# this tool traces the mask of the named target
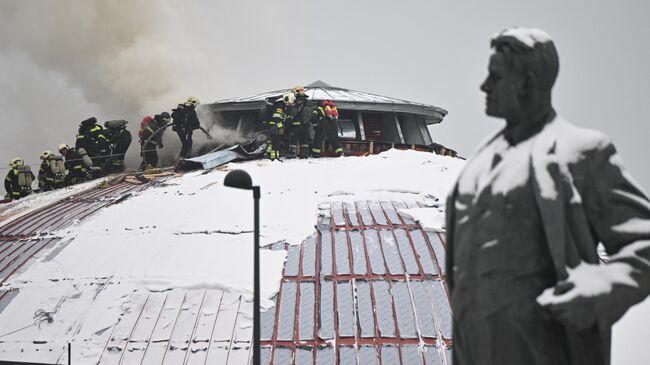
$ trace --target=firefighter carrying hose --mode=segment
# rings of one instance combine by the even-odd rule
[[[162,112],[161,114],[157,115],[149,122],[145,125],[142,135],[141,144],[142,148],[141,153],[143,160],[140,166],[141,170],[151,167],[156,167],[158,163],[158,159],[157,148],[163,148],[162,137],[164,132],[164,128],[171,122],[171,115],[167,112]]]
[[[38,184],[41,191],[49,191],[61,188],[65,186],[65,165],[62,157],[50,151],[44,151],[39,158],[42,160],[39,170],[38,177]]]
[[[326,139],[332,147],[337,156],[343,156],[343,149],[340,144],[338,136],[339,126],[338,121],[339,113],[334,103],[330,100],[324,100],[319,107],[314,110],[312,119],[312,123],[316,124],[316,128],[313,146],[312,147],[312,157],[321,157],[324,139]]]
[[[31,185],[35,177],[31,170],[30,166],[24,164],[24,160],[21,158],[14,158],[10,164],[11,168],[5,179],[5,189],[7,193],[6,199],[16,200],[26,196],[32,193]]]

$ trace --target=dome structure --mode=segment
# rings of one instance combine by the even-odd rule
[[[370,93],[332,86],[319,80],[305,86],[305,93],[312,102],[331,100],[335,103],[340,114],[339,123],[341,131],[340,138],[347,154],[377,153],[392,148],[407,148],[434,151],[443,154],[455,155],[454,151],[434,143],[427,126],[440,123],[447,114],[446,110],[439,107]],[[292,89],[282,89],[259,94],[222,100],[208,105],[211,112],[216,114],[223,127],[235,130],[241,135],[250,137],[263,128],[259,113],[267,98],[283,94]]]

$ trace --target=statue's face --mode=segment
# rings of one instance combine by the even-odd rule
[[[486,114],[490,116],[507,119],[518,115],[520,111],[520,105],[519,98],[524,81],[524,77],[507,65],[507,61],[504,55],[500,53],[494,53],[491,57],[488,69],[489,73],[486,79],[481,86],[481,90],[486,93]]]

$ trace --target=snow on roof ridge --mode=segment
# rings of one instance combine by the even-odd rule
[[[528,47],[532,48],[538,43],[545,43],[553,41],[552,37],[546,32],[537,28],[515,27],[511,27],[505,29],[497,33],[492,37],[492,41],[493,40],[501,36],[509,36],[514,38],[525,44]]]

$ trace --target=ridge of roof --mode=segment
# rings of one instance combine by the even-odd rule
[[[327,88],[331,88],[332,86],[328,84],[321,80],[317,80],[305,86],[313,88],[316,87]]]
[[[424,107],[430,107],[443,110],[433,105],[380,95],[373,93],[332,86],[320,80],[318,80],[305,86],[306,92],[312,100],[330,99],[335,101],[364,102],[376,103],[399,104]],[[241,103],[250,102],[261,102],[267,97],[282,94],[292,90],[288,88],[245,96],[219,100],[211,104]]]

